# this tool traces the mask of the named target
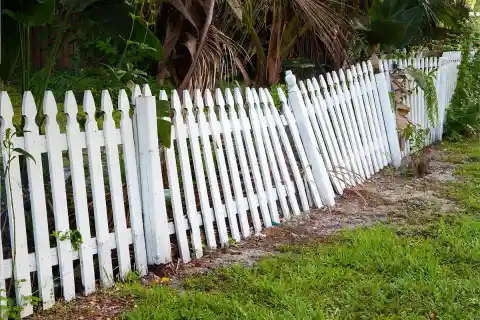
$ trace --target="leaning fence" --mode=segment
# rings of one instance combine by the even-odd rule
[[[111,287],[116,279],[126,279],[132,270],[145,275],[149,264],[167,264],[178,258],[184,263],[201,257],[208,251],[231,244],[314,208],[334,205],[338,195],[368,179],[388,165],[398,166],[410,151],[408,142],[402,150],[391,100],[390,72],[393,67],[412,67],[434,73],[439,107],[433,122],[428,119],[424,92],[417,88],[405,98],[411,109],[409,121],[429,131],[423,146],[441,140],[445,114],[455,86],[459,53],[449,53],[439,59],[381,60],[379,72],[375,73],[370,61],[299,82],[287,71],[288,93],[279,88],[275,99],[267,88],[201,91],[153,95],[148,87],[136,87],[131,98],[122,89],[114,102],[107,91],[103,91],[99,107],[90,92],[86,91],[80,106],[72,92],[67,92],[63,104],[56,102],[51,92],[47,92],[42,107],[47,121],[39,127],[36,122],[37,107],[30,93],[24,95],[21,112],[25,120],[23,130],[18,129],[19,115],[5,91],[0,94],[3,178],[0,250],[0,304],[2,313],[7,312],[9,299],[20,306],[22,317],[34,312],[32,301],[40,300],[40,309],[51,308],[58,297],[70,302],[77,294],[87,295],[94,292],[98,284],[105,288]],[[156,100],[170,100],[172,112],[172,142],[170,148],[160,148],[157,135]],[[104,115],[100,119],[95,116],[99,108]],[[78,121],[80,112],[86,122]]]

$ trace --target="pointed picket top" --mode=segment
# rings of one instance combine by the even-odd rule
[[[101,99],[101,111],[102,111],[106,114],[103,116],[110,118],[112,117],[113,107],[113,105],[111,97],[108,91],[109,90],[102,90]]]
[[[58,111],[56,102],[53,93],[50,91],[46,91],[44,96],[43,103],[43,111],[46,117],[46,127],[55,128],[59,128],[58,123],[56,118],[57,116]]]
[[[354,85],[354,79],[352,74],[352,70],[351,69],[347,69],[346,72],[347,79],[350,84],[350,85]]]
[[[363,74],[363,72],[360,64],[356,64],[358,65],[355,65],[357,76],[358,77],[360,78]]]
[[[193,103],[190,94],[188,90],[184,90],[183,93],[183,100],[184,104],[183,106],[186,111],[191,112],[193,109]]]
[[[374,75],[374,71],[373,66],[370,60],[368,60],[367,63],[367,68],[368,72],[372,75]]]
[[[352,65],[350,69],[353,76],[353,80],[354,82],[358,82],[358,75],[356,65]]]
[[[323,75],[320,75],[319,78],[320,85],[321,89],[323,89],[326,95],[330,95],[328,93],[328,88],[327,84]]]
[[[222,92],[218,87],[215,91],[215,99],[217,104],[221,110],[224,110],[225,108],[225,101]]]
[[[339,78],[341,83],[345,83],[346,85],[346,81],[345,72],[342,70],[344,69],[340,69],[339,71],[338,69]]]
[[[199,110],[199,114],[203,114],[204,104],[202,94],[200,90],[198,89],[196,89],[194,93],[194,106],[196,106]]]
[[[365,61],[364,60],[361,64],[362,68],[362,71],[365,76],[368,76],[368,70],[367,65]],[[403,60],[404,64],[406,64],[405,61],[404,62]]]
[[[256,89],[255,88],[251,88],[253,89],[251,90],[254,98],[254,102],[257,107],[260,108],[261,108],[259,96]]]
[[[259,99],[261,104],[259,105],[263,105],[263,108],[268,108],[268,104],[269,102],[267,98],[267,96],[265,92],[266,88],[259,88]]]
[[[379,72],[382,73],[384,72],[384,60],[380,60],[379,62],[378,69],[379,67]]]
[[[159,95],[159,100],[164,101],[168,101],[168,96],[165,90],[161,89],[163,90],[160,90]]]
[[[328,85],[331,87],[333,86],[333,81],[332,77],[330,73],[327,73],[326,76],[326,80]]]
[[[118,99],[118,109],[121,113],[122,111],[122,120],[125,115],[127,115],[128,117],[130,110],[130,102],[128,101],[128,97],[126,92],[124,89],[120,89],[122,90],[119,90]]]
[[[332,72],[331,73],[331,74],[333,78],[333,83],[338,86],[340,85],[340,81],[338,77],[336,72],[334,71]]]
[[[303,81],[299,81],[299,85],[300,91],[303,97],[303,99],[305,103],[306,104],[304,105],[311,104],[311,101],[309,96],[305,85]]]
[[[139,85],[135,85],[132,91],[132,95],[131,100],[132,105],[135,105],[136,101],[136,98],[142,95],[142,93]]]
[[[240,88],[236,87],[234,90],[234,95],[235,101],[237,104],[239,108],[244,108],[244,103]]]
[[[307,88],[309,92],[313,95],[316,95],[317,93],[314,85],[313,84],[312,80],[311,79],[307,79],[306,82]],[[315,81],[316,81],[314,77],[313,79]]]
[[[277,90],[278,95],[280,103],[282,104],[282,108],[288,107],[287,99],[285,95],[284,90],[280,87],[278,87]]]
[[[5,132],[5,129],[14,127],[13,126],[12,119],[14,114],[13,109],[13,105],[12,107],[11,101],[6,91],[0,91],[0,116],[2,119],[2,133]]]
[[[254,105],[254,98],[251,90],[248,86],[246,89],[246,101],[249,108],[253,107]]]
[[[232,109],[234,109],[235,104],[233,96],[231,91],[228,87],[225,91],[225,95],[226,105],[229,110]]]
[[[23,95],[22,104],[22,115],[24,116],[25,122],[24,130],[27,131],[34,133],[38,131],[38,127],[35,121],[36,113],[37,115],[37,110],[34,98],[31,92],[29,91],[25,91]]]
[[[316,78],[312,78],[312,82],[314,89],[317,93],[318,96],[323,98],[321,91],[320,85],[319,84]]]
[[[86,114],[87,122],[90,121],[95,121],[95,113],[96,111],[94,99],[92,94],[90,90],[86,90],[84,94],[83,105],[83,110]]]
[[[75,96],[73,92],[74,91],[68,90],[65,95],[64,106],[64,112],[67,116],[67,123],[72,123],[70,124],[78,123],[77,121],[78,107]]]
[[[213,97],[210,90],[208,89],[206,89],[204,95],[205,100],[205,104],[208,109],[209,112],[214,112],[215,103],[214,102]]]
[[[143,90],[142,91],[144,96],[152,96],[152,93],[150,88],[148,84],[144,84],[143,86]]]
[[[180,114],[182,110],[182,105],[177,90],[173,90],[172,93],[172,100],[171,105],[176,114]]]

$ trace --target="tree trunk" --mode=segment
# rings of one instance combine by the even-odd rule
[[[283,26],[283,14],[281,5],[274,5],[273,12],[273,23],[271,29],[269,45],[267,57],[267,84],[270,85],[276,84],[280,82],[280,74],[282,69],[281,60],[281,49]]]

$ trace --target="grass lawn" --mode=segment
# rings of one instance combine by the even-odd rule
[[[136,307],[124,314],[124,319],[463,319],[480,319],[480,142],[446,145],[447,155],[461,164],[456,172],[462,179],[447,186],[445,191],[463,205],[460,211],[429,224],[413,226],[400,229],[392,225],[377,225],[373,227],[344,232],[334,237],[327,243],[281,248],[284,252],[276,257],[261,260],[254,269],[237,266],[220,269],[203,276],[187,279],[181,289],[162,286],[147,288],[135,283],[123,286],[121,293],[136,296]]]

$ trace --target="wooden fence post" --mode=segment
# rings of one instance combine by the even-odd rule
[[[392,108],[389,93],[390,91],[386,81],[385,75],[383,73],[379,73],[374,75],[375,76],[379,98],[383,115],[383,120],[385,124],[386,133],[388,142],[393,166],[400,167],[402,158],[401,154],[396,122],[395,116]]]
[[[326,168],[319,150],[315,141],[315,137],[310,123],[305,105],[296,81],[296,78],[290,70],[288,70],[285,77],[288,88],[288,98],[290,106],[296,119],[298,130],[310,164],[316,185],[319,190],[322,201],[325,205],[333,206],[335,202],[335,195]]]
[[[137,133],[135,142],[138,147],[138,158],[140,170],[140,176],[144,221],[147,247],[148,253],[147,255],[149,264],[157,264],[171,262],[171,252],[168,223],[163,185],[163,181],[161,169],[159,144],[157,133],[157,124],[156,101],[154,96],[138,96],[135,102],[136,123]]]

